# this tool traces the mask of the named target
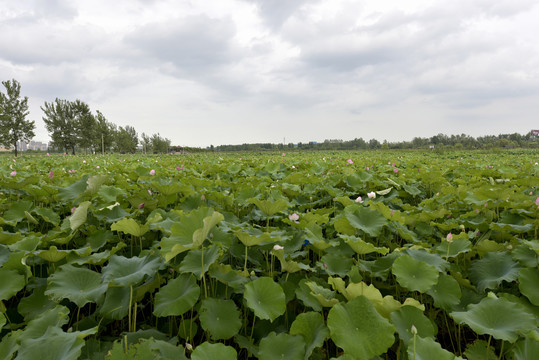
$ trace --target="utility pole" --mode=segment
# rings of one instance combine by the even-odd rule
[[[104,155],[104,134],[102,134],[102,155]]]

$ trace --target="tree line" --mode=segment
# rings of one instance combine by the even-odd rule
[[[44,113],[43,120],[52,142],[48,146],[58,150],[74,154],[78,150],[87,153],[108,152],[135,153],[140,143],[143,153],[168,153],[171,144],[170,140],[157,134],[149,135],[142,133],[140,142],[135,128],[129,125],[122,127],[111,122],[98,110],[93,114],[88,104],[78,99],[74,101],[56,98],[54,102],[45,102],[41,109]],[[15,79],[2,82],[6,90],[0,93],[0,144],[8,147],[14,146],[15,157],[17,154],[17,145],[19,141],[29,142],[35,135],[35,122],[25,118],[29,115],[28,106],[28,97],[22,97],[20,93],[20,84]]]

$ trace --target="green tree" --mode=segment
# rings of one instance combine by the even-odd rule
[[[128,125],[124,127],[119,127],[118,131],[116,135],[116,148],[118,152],[125,153],[135,153],[137,148],[138,142],[138,136],[135,130],[132,126]]]
[[[141,144],[143,147],[143,151],[145,154],[149,152],[151,153],[152,151],[151,137],[144,133],[142,133],[141,138],[142,139]]]
[[[73,108],[73,112],[77,129],[77,144],[87,152],[89,148],[95,146],[97,135],[97,126],[96,120],[91,112],[90,107],[85,103],[77,99],[69,104]]]
[[[34,137],[34,133],[35,125],[34,121],[25,120],[29,113],[28,108],[28,97],[21,98],[20,93],[21,86],[14,78],[13,80],[3,81],[2,83],[6,89],[6,94],[0,92],[0,143],[7,147],[14,145],[15,156],[17,156],[17,143],[20,141],[28,141]]]
[[[151,140],[151,146],[153,150],[154,153],[167,153],[171,143],[169,139],[163,138],[158,134],[153,134]]]
[[[56,98],[54,102],[49,103],[45,102],[43,107],[41,108],[45,115],[43,118],[47,131],[48,131],[54,145],[55,146],[62,149],[66,152],[71,149],[73,154],[75,154],[75,148],[79,140],[79,127],[76,120],[75,109],[69,101]]]
[[[108,121],[105,117],[100,111],[96,111],[95,121],[96,119],[95,128],[95,136],[96,134],[94,145],[93,145],[96,150],[99,149],[104,152],[107,152],[111,150],[116,136],[117,129],[116,125]]]

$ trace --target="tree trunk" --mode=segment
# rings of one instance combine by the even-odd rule
[[[17,148],[17,143],[15,140],[14,145],[14,149],[15,157],[19,156],[18,155]]]

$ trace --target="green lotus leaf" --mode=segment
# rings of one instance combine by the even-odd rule
[[[262,232],[261,230],[257,229],[250,229],[246,230],[238,230],[234,232],[234,233],[242,243],[244,245],[248,247],[258,245],[265,242],[270,242],[272,241],[270,233],[266,232]]]
[[[41,241],[41,237],[39,235],[35,234],[30,234],[28,235],[27,235],[21,240],[13,244],[7,246],[12,252],[16,252],[17,250],[21,250],[25,252],[31,252],[35,250],[37,248]]]
[[[0,300],[8,300],[16,294],[26,286],[25,276],[18,273],[17,271],[5,268],[0,268],[0,284],[1,282],[0,291]]]
[[[451,310],[453,306],[459,304],[462,295],[460,287],[458,283],[452,276],[443,273],[439,275],[438,282],[431,288],[426,293],[432,297],[436,306],[446,310]]]
[[[374,252],[385,255],[389,252],[389,249],[385,247],[377,247],[373,244],[365,241],[357,237],[353,236],[343,235],[339,235],[345,242],[347,244],[353,249],[355,253],[362,255],[367,254]]]
[[[493,253],[488,253],[481,259],[473,262],[470,269],[470,280],[476,284],[479,291],[483,291],[488,288],[493,289],[497,288],[502,281],[512,282],[518,278],[520,268],[518,263],[514,262],[510,254],[502,252],[497,252]]]
[[[19,342],[22,342],[28,339],[33,339],[42,337],[46,333],[47,329],[54,327],[59,328],[67,324],[69,320],[68,315],[69,315],[69,311],[67,307],[58,305],[53,308],[45,311],[36,318],[29,321],[27,326],[25,327],[24,332],[19,338]]]
[[[34,204],[31,201],[23,200],[20,201],[16,201],[12,203],[9,209],[3,215],[3,220],[7,223],[14,225],[26,219],[25,212],[30,212]]]
[[[102,185],[99,189],[97,193],[97,194],[101,200],[105,203],[114,203],[118,197],[118,196],[123,195],[127,195],[126,191],[120,188],[113,186],[106,185]]]
[[[306,306],[311,308],[316,311],[321,311],[322,309],[321,303],[311,294],[312,291],[310,287],[307,285],[308,279],[301,279],[299,285],[295,290],[295,294],[296,298],[300,300]]]
[[[213,278],[229,286],[239,293],[243,292],[243,285],[250,280],[244,276],[242,271],[236,270],[232,268],[229,264],[218,264],[214,263],[209,270],[209,275]]]
[[[9,246],[7,246],[0,244],[0,266],[6,262],[7,261],[8,261],[10,255],[10,251],[8,247]]]
[[[319,266],[324,270],[331,276],[336,275],[343,277],[349,272],[353,264],[353,260],[349,257],[342,255],[333,253],[331,254],[325,254],[320,260]]]
[[[539,359],[539,341],[529,338],[525,338],[525,339],[517,342],[514,347],[512,351],[512,356],[513,354],[515,360],[522,360]]]
[[[421,261],[423,261],[428,264],[433,266],[440,272],[446,271],[449,266],[449,262],[445,260],[440,256],[436,254],[432,254],[422,249],[405,249],[405,253],[409,255],[415,259]]]
[[[185,273],[193,273],[197,278],[201,278],[203,274],[207,272],[210,266],[218,260],[219,256],[219,246],[213,245],[208,248],[200,250],[201,249],[193,250],[189,251],[185,257],[182,261],[179,268],[180,272]]]
[[[343,349],[345,353],[350,354],[360,359],[370,359],[385,352],[394,342],[394,337],[395,327],[379,314],[369,300],[365,296],[360,296],[353,299],[344,305],[336,304],[329,312],[327,320],[327,325],[330,331],[331,338],[337,346]]]
[[[513,343],[518,339],[519,333],[535,329],[535,318],[523,305],[512,302],[504,298],[497,298],[489,296],[484,298],[477,304],[470,304],[467,311],[449,313],[456,322],[467,325],[478,334],[486,334],[491,335],[496,339],[508,341]]]
[[[302,336],[286,334],[286,333],[275,334],[275,332],[272,332],[263,338],[260,342],[258,355],[258,359],[263,360],[285,359],[290,360],[303,360],[305,356],[305,343]]]
[[[197,284],[195,278],[191,275],[183,274],[169,281],[168,284],[160,288],[159,292],[155,296],[154,315],[161,317],[174,315],[177,316],[181,315],[193,307],[198,300],[200,295],[200,288]]]
[[[125,218],[121,220],[112,224],[110,229],[113,231],[119,231],[131,235],[138,237],[142,236],[149,231],[149,227],[147,224],[141,225],[137,223],[137,221],[131,218]]]
[[[273,215],[279,212],[287,210],[289,206],[288,202],[285,199],[281,198],[275,201],[269,200],[262,200],[255,198],[251,198],[247,201],[255,205],[268,217]]]
[[[87,218],[87,213],[88,207],[92,204],[88,201],[84,201],[78,206],[70,217],[69,219],[70,223],[70,227],[72,231],[76,230],[86,222]]]
[[[209,332],[211,339],[215,340],[228,339],[232,337],[238,333],[242,325],[241,314],[237,308],[233,300],[224,300],[212,298],[209,298],[202,301],[202,304],[199,312],[200,316],[200,321],[203,329]]]
[[[58,189],[58,195],[59,199],[65,202],[71,201],[76,199],[86,190],[88,177],[87,174],[80,179],[67,187]]]
[[[412,291],[425,292],[433,287],[438,282],[439,273],[434,266],[428,264],[423,261],[416,260],[409,255],[403,254],[396,259],[393,264],[392,269],[393,274],[395,275],[398,283]]]
[[[87,184],[86,193],[93,194],[97,193],[101,186],[109,181],[109,176],[107,175],[93,175],[87,180]]]
[[[21,346],[18,351],[17,359],[24,360],[36,359],[51,360],[77,360],[81,354],[81,350],[84,345],[84,340],[75,333],[65,333],[60,328],[54,327],[49,327],[41,337],[27,339],[21,342]]]
[[[308,281],[304,283],[311,289],[310,295],[317,299],[323,307],[331,307],[336,304],[339,303],[339,299],[335,298],[335,292],[331,290],[320,285],[313,281]]]
[[[371,236],[376,237],[380,235],[382,229],[388,222],[386,218],[380,213],[378,211],[369,209],[369,208],[357,205],[352,205],[345,208],[345,216],[349,222],[354,228],[359,229]]]
[[[98,273],[85,268],[80,268],[67,264],[62,266],[53,274],[48,279],[49,284],[45,294],[56,300],[60,300],[66,298],[75,303],[79,308],[90,302],[99,303],[107,289],[108,285],[101,282],[101,275]]]
[[[426,338],[416,337],[416,342],[414,348],[413,340],[409,342],[407,348],[408,358],[418,360],[452,360],[456,359],[454,354],[442,348],[441,345],[432,338]]]
[[[211,209],[202,207],[186,215],[181,216],[178,222],[172,225],[170,231],[172,235],[168,238],[161,239],[161,253],[167,262],[182,252],[200,247],[212,228],[224,219],[223,215]]]
[[[237,360],[237,353],[235,349],[231,346],[227,346],[221,343],[212,344],[208,342],[204,342],[195,348],[191,356],[191,360],[212,360],[216,359],[231,360]]]
[[[16,330],[18,331],[13,331],[3,336],[0,342],[0,359],[13,359],[13,354],[18,350],[20,346],[18,342],[18,338],[24,330]]]
[[[114,255],[110,257],[108,265],[104,267],[102,273],[103,281],[122,286],[131,286],[140,283],[145,277],[153,276],[161,265],[160,258],[155,256],[136,257],[128,258],[122,256]]]
[[[536,268],[525,268],[520,271],[519,280],[519,288],[522,294],[526,296],[530,301],[533,305],[539,306],[539,270]]]
[[[468,360],[497,360],[498,358],[494,351],[491,345],[487,350],[488,342],[483,340],[478,340],[473,343],[468,345],[465,350],[464,354]]]
[[[104,303],[99,309],[99,313],[103,316],[108,319],[120,320],[127,316],[128,314],[130,303],[130,295],[131,297],[130,287],[111,287],[106,291]]]
[[[36,208],[32,211],[35,213],[47,222],[52,224],[56,226],[56,225],[60,224],[60,217],[55,211],[50,208],[43,208],[39,207],[41,208]]]
[[[334,246],[334,243],[326,240],[323,235],[322,231],[322,227],[314,223],[307,225],[305,229],[304,228],[305,234],[305,239],[309,241],[310,244],[319,250],[324,250],[329,247]]]
[[[459,254],[468,252],[471,248],[471,241],[466,238],[454,238],[452,243],[449,243],[446,241],[441,242],[436,248],[437,254],[441,256],[446,257],[448,253],[448,247],[449,249],[449,257],[455,257]]]
[[[321,314],[317,312],[306,312],[298,315],[290,327],[290,335],[300,335],[303,337],[305,344],[305,359],[308,359],[311,355],[314,349],[322,346],[324,342],[329,336],[329,330],[326,326],[323,318]]]
[[[261,319],[267,319],[271,322],[284,313],[286,309],[285,298],[284,292],[281,286],[268,277],[260,277],[250,282],[245,285],[244,299],[245,299],[248,307],[253,310],[256,316]]]
[[[0,313],[0,331],[6,323],[6,319],[3,313]]]
[[[27,211],[24,212],[26,219],[27,219],[29,223],[31,223],[35,225],[39,224],[39,222]]]
[[[23,315],[26,321],[37,318],[40,314],[47,310],[54,308],[57,304],[44,294],[47,286],[38,286],[33,289],[33,293],[26,297],[21,299],[17,307],[17,311],[22,315]]]
[[[417,331],[417,336],[425,338],[433,338],[436,334],[436,330],[430,319],[423,314],[423,312],[415,307],[409,306],[403,306],[390,314],[392,324],[395,326],[400,339],[407,345],[413,338],[413,335],[411,331],[413,325]]]

